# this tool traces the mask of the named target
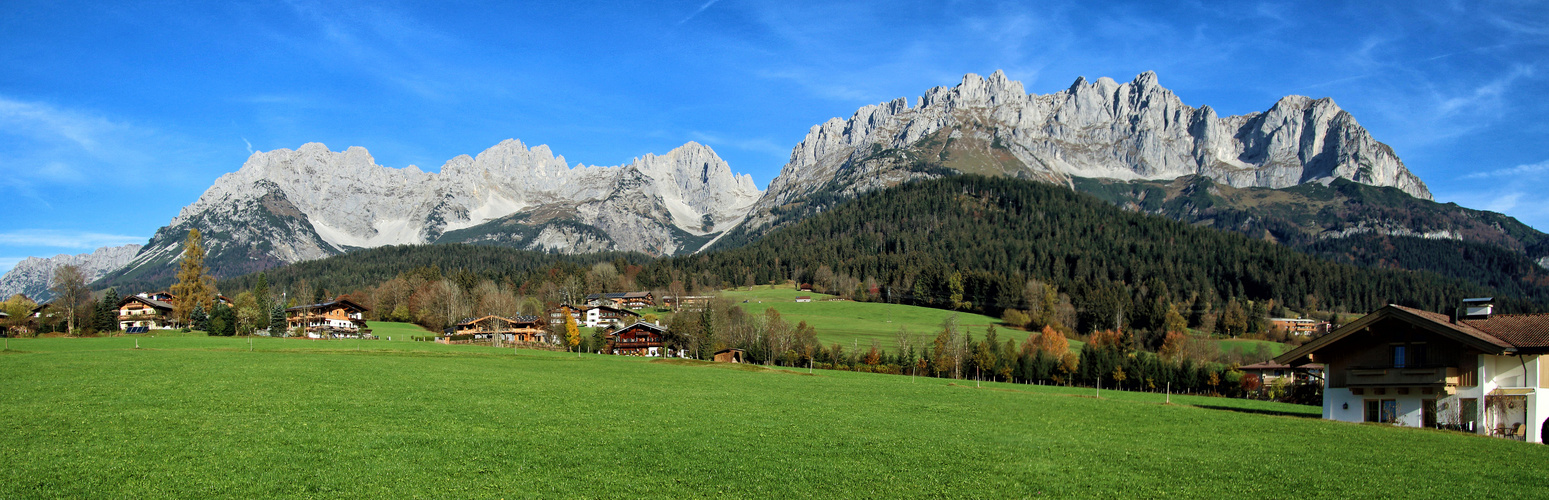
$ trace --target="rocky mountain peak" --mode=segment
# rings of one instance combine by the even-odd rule
[[[1022,85],[998,70],[987,78],[968,73],[955,87],[932,87],[910,109],[902,99],[862,107],[848,119],[835,118],[811,128],[754,211],[754,225],[766,223],[771,209],[813,193],[837,179],[844,179],[847,192],[861,192],[927,174],[913,172],[918,161],[935,162],[953,170],[1034,178],[1070,184],[1072,177],[1120,179],[1171,179],[1196,174],[1236,187],[1256,186],[1278,188],[1342,178],[1373,185],[1396,187],[1418,198],[1430,199],[1429,191],[1386,146],[1377,141],[1330,99],[1286,96],[1261,113],[1222,117],[1209,107],[1192,108],[1160,83],[1156,73],[1147,71],[1122,84],[1103,76],[1091,82],[1080,76],[1066,90],[1046,95],[1026,95]],[[878,151],[912,151],[913,162],[879,157]]]
[[[46,301],[52,297],[49,286],[55,271],[58,267],[73,265],[79,267],[88,283],[128,263],[142,247],[138,243],[114,247],[101,247],[92,252],[73,255],[60,254],[50,258],[29,257],[23,260],[0,277],[0,297],[7,298],[19,293],[24,294],[37,301]],[[125,290],[119,290],[120,294],[126,294]]]

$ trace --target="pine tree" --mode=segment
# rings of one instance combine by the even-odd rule
[[[187,325],[194,309],[198,307],[206,311],[213,305],[215,293],[214,278],[208,275],[208,270],[204,265],[205,253],[201,243],[202,239],[201,233],[196,229],[191,229],[183,246],[183,250],[175,283],[170,290],[175,298],[173,313],[174,321]]]
[[[202,305],[196,304],[190,313],[189,318],[189,323],[194,330],[204,331],[213,335],[213,332],[210,331],[209,316],[205,311]]]
[[[287,326],[285,312],[286,304],[276,302],[270,307],[268,320],[270,327],[270,336],[283,336],[283,331]]]
[[[269,309],[271,308],[272,300],[269,293],[268,283],[265,273],[260,272],[257,278],[257,282],[253,289],[253,296],[258,306],[262,312],[258,317],[256,322],[252,327],[261,330],[270,327],[270,316]]]
[[[115,332],[120,330],[117,315],[117,309],[120,298],[115,288],[109,287],[106,291],[100,303],[103,311],[102,320],[97,327],[99,331],[106,332]]]

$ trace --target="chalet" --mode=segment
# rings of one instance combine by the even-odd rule
[[[1274,359],[1279,364],[1314,362],[1325,364],[1323,418],[1351,422],[1380,422],[1419,427],[1439,427],[1542,443],[1549,426],[1549,318],[1549,314],[1492,314],[1491,299],[1469,299],[1451,316],[1391,304]]]
[[[713,358],[714,362],[744,363],[744,352],[742,349],[730,348],[717,351],[713,354]]]
[[[546,340],[547,332],[543,327],[544,321],[536,316],[522,316],[508,317],[491,315],[481,317],[466,318],[454,326],[452,333],[464,335],[473,335],[477,339],[497,339],[503,342],[540,342]]]
[[[716,296],[677,296],[675,297],[667,297],[663,299],[664,304],[674,310],[678,310],[686,308],[691,309],[700,309]]]
[[[339,299],[328,302],[291,307],[285,310],[287,326],[290,330],[304,329],[308,338],[329,338],[339,336],[358,336],[370,333],[363,315],[368,309],[347,299]]]
[[[603,352],[616,355],[647,356],[660,356],[667,352],[663,347],[665,338],[666,328],[656,324],[647,322],[638,322],[608,334],[608,341]]]
[[[1246,375],[1257,376],[1266,384],[1278,379],[1292,377],[1293,373],[1293,369],[1291,365],[1277,363],[1273,361],[1267,361],[1243,366],[1239,369]]]
[[[117,305],[117,311],[118,321],[122,330],[128,333],[142,333],[152,329],[169,329],[174,327],[174,323],[172,313],[174,306],[171,295],[164,292],[159,292],[155,294],[145,293],[127,296],[121,299]]]
[[[618,326],[638,321],[640,315],[628,309],[617,308],[608,306],[597,306],[586,309],[584,326],[595,328],[605,326]]]
[[[1299,336],[1308,336],[1317,333],[1326,333],[1328,323],[1311,319],[1299,318],[1270,318],[1270,322],[1273,327],[1276,327],[1289,334]]]
[[[641,291],[637,292],[631,292],[596,294],[591,294],[586,297],[587,305],[607,305],[617,308],[640,309],[656,305],[653,293],[648,291]]]
[[[549,315],[549,325],[563,325],[566,312],[576,321],[577,325],[594,328],[627,324],[638,320],[640,315],[631,310],[607,306],[571,306],[563,303],[560,307],[550,310]]]

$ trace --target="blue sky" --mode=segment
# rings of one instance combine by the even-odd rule
[[[618,165],[644,153],[661,153],[691,140],[711,145],[734,168],[767,185],[810,126],[868,105],[958,82],[964,73],[988,74],[999,68],[1040,95],[1066,88],[1077,76],[1128,79],[1150,69],[1189,106],[1210,105],[1223,115],[1262,111],[1287,93],[1334,98],[1427,183],[1437,199],[1510,214],[1544,231],[1549,228],[1549,9],[1545,2],[1164,3],[1160,2],[841,2],[697,0],[640,4],[625,2],[426,2],[167,2],[130,5],[12,0],[0,4],[0,271],[23,257],[86,252],[103,245],[143,242],[224,173],[236,170],[251,152],[322,142],[334,150],[363,145],[385,166],[436,169],[451,156],[476,153],[507,138],[548,145],[572,164]]]

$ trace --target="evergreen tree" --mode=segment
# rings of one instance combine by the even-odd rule
[[[269,310],[272,306],[272,298],[270,295],[266,274],[262,272],[258,273],[257,282],[253,288],[253,296],[258,306],[263,313],[259,315],[256,322],[253,327],[260,330],[269,328],[271,316]]]
[[[285,311],[286,307],[285,304],[276,302],[270,306],[268,319],[271,336],[283,336],[283,331],[287,326]]]
[[[99,303],[100,317],[97,327],[98,331],[105,332],[116,332],[120,330],[117,315],[118,311],[117,309],[120,298],[115,288],[111,287],[106,290],[103,297]]]
[[[212,314],[208,322],[210,326],[209,335],[220,336],[234,336],[236,332],[237,320],[233,309],[223,303],[217,303]]]
[[[204,331],[212,335],[215,335],[210,329],[209,316],[205,311],[203,305],[196,304],[190,313],[189,318],[189,322],[194,330]]]

